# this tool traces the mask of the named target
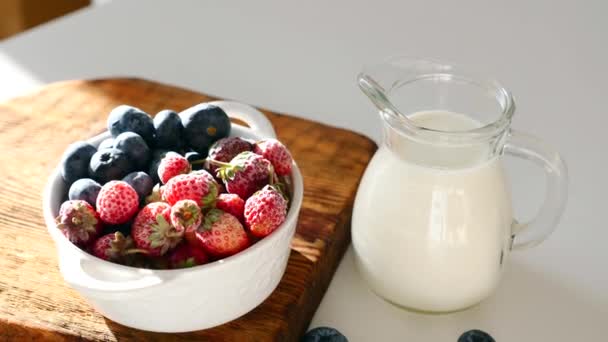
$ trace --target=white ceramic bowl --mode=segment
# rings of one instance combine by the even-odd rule
[[[208,264],[191,268],[174,270],[152,270],[124,266],[108,262],[88,254],[71,243],[55,226],[54,220],[66,190],[58,168],[51,175],[44,191],[43,206],[45,222],[58,250],[59,266],[64,279],[75,289],[97,310],[111,320],[130,327],[157,332],[184,332],[210,328],[235,319],[248,312],[265,300],[277,286],[285,270],[290,252],[290,242],[294,233],[303,195],[303,183],[298,167],[294,163],[292,174],[293,187],[290,207],[286,220],[277,230],[247,249],[233,256]],[[230,117],[241,119],[251,128],[233,124],[231,135],[257,139],[276,136],[272,126],[262,113],[249,106],[235,102],[217,101],[214,104],[224,109]],[[95,146],[110,135],[106,132],[89,140]]]

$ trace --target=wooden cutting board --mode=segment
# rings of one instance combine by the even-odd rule
[[[183,334],[159,334],[132,329],[113,322],[94,311],[82,297],[65,283],[58,271],[55,247],[45,228],[41,210],[41,194],[47,178],[58,162],[63,151],[69,143],[96,135],[106,129],[106,117],[113,107],[125,103],[139,107],[151,114],[167,108],[179,111],[201,102],[215,100],[208,96],[183,89],[138,79],[107,79],[87,81],[71,81],[49,85],[32,94],[0,104],[0,341],[42,340],[129,340],[148,341],[163,340],[262,341],[296,341],[305,331],[350,240],[350,218],[353,201],[360,178],[376,147],[372,141],[352,132],[289,116],[263,111],[273,124],[280,140],[288,146],[301,169],[304,179],[304,199],[287,269],[278,287],[266,301],[243,317],[213,329]]]

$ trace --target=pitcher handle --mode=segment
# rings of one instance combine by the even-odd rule
[[[546,176],[546,193],[545,200],[536,216],[528,222],[522,223],[515,221],[512,228],[513,242],[512,249],[523,249],[538,245],[555,229],[564,210],[567,199],[567,188],[568,178],[566,165],[559,154],[544,144],[541,140],[534,136],[514,130],[510,130],[503,152],[507,154],[534,162],[545,170]]]

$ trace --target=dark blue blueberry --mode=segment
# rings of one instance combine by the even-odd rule
[[[194,151],[189,152],[185,153],[185,157],[191,164],[193,170],[199,170],[203,168],[204,166],[204,161],[206,157],[207,156]],[[196,162],[193,164],[191,163]]]
[[[163,149],[154,149],[156,150],[152,150],[152,156],[150,164],[148,171],[148,175],[153,179],[154,183],[159,183],[160,181],[159,177],[158,176],[158,167],[162,158],[170,151]]]
[[[101,185],[92,179],[88,178],[81,178],[72,184],[69,190],[68,196],[69,200],[83,200],[95,207],[98,194],[101,189]]]
[[[104,139],[98,146],[97,149],[99,150],[106,149],[114,147],[114,139],[112,138],[106,138],[108,139]]]
[[[145,140],[148,145],[152,145],[154,141],[155,130],[152,118],[148,114],[137,108],[126,105],[122,105],[115,108],[111,111],[107,121],[107,128],[115,139],[120,134],[126,132],[133,132],[138,134]]]
[[[155,147],[160,148],[164,148],[172,150],[178,150],[182,148],[184,144],[182,139],[183,133],[183,126],[180,118],[178,114],[171,110],[163,110],[156,115],[153,120],[156,133]]]
[[[114,180],[120,180],[133,170],[130,159],[125,152],[115,148],[97,151],[91,158],[89,166],[89,176],[101,184],[104,184],[109,181]]]
[[[69,186],[78,179],[87,177],[89,163],[91,158],[97,150],[92,144],[82,141],[78,141],[68,146],[63,155],[61,162],[61,174],[67,185]]]
[[[494,338],[492,338],[489,334],[485,332],[480,330],[475,329],[473,330],[469,330],[464,333],[458,338],[458,342],[495,342]]]
[[[114,147],[125,152],[133,164],[135,170],[144,170],[148,165],[151,155],[149,147],[140,135],[132,132],[127,132],[119,134],[115,139]]]
[[[300,342],[348,342],[348,339],[336,329],[328,327],[317,327],[309,331],[301,338]]]
[[[216,106],[203,103],[187,109],[179,114],[184,128],[184,137],[189,147],[193,150],[203,154],[206,154],[211,144],[220,139],[229,136],[231,129],[231,124],[228,116],[222,109]]]
[[[129,184],[135,189],[138,194],[140,199],[140,203],[143,203],[145,197],[151,193],[154,186],[154,181],[146,172],[137,171],[129,174],[122,179]]]

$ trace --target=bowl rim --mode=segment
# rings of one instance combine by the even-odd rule
[[[214,269],[228,263],[233,263],[252,256],[257,250],[262,249],[272,244],[273,241],[279,239],[279,232],[283,230],[288,229],[291,224],[294,224],[294,233],[297,224],[297,220],[303,199],[303,179],[298,166],[294,160],[292,164],[291,178],[293,186],[293,193],[288,213],[284,222],[269,235],[259,240],[254,244],[235,254],[212,262],[187,268],[175,269],[152,269],[129,266],[111,262],[97,257],[83,250],[74,244],[56,229],[55,218],[52,207],[51,198],[54,186],[56,182],[61,181],[60,168],[59,164],[54,168],[46,183],[43,194],[43,214],[47,230],[53,239],[58,253],[64,244],[60,244],[56,239],[60,239],[64,242],[78,254],[81,259],[92,260],[103,264],[110,267],[114,267],[123,271],[144,273],[151,275],[171,275],[195,272]],[[232,122],[232,128],[238,131],[242,130],[260,140],[264,138],[254,131],[247,127]],[[107,130],[99,134],[86,140],[96,146],[104,139],[111,137],[110,133]]]

